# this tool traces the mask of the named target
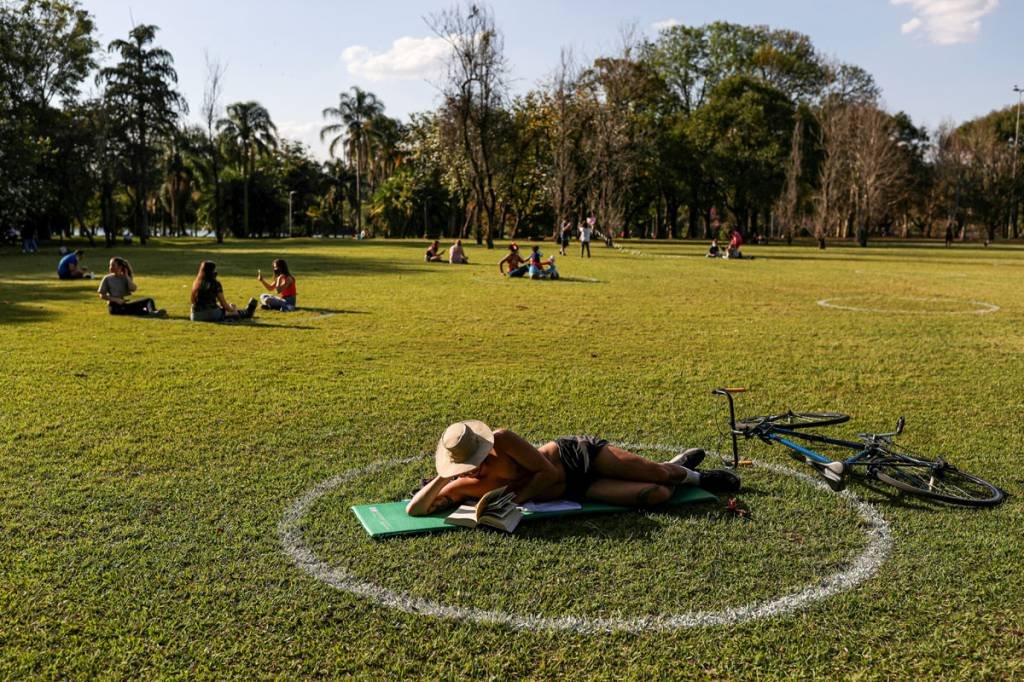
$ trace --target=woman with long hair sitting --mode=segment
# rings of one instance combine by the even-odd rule
[[[268,292],[273,292],[277,295],[266,293],[260,295],[261,308],[285,311],[292,311],[296,309],[296,301],[297,293],[295,277],[291,275],[288,265],[284,259],[275,259],[272,263],[274,278],[272,282],[265,281],[261,271],[258,271],[258,280]]]
[[[98,289],[99,297],[108,303],[108,312],[112,315],[122,315],[166,317],[166,310],[157,308],[153,298],[145,298],[129,302],[127,299],[137,290],[132,269],[128,261],[120,257],[112,257],[109,262],[109,273],[102,280]]]
[[[197,321],[219,322],[228,319],[244,319],[251,318],[257,306],[256,298],[251,298],[246,308],[241,310],[227,301],[224,295],[222,286],[217,279],[216,266],[214,262],[205,260],[200,263],[198,271],[191,290],[191,309],[190,320]]]

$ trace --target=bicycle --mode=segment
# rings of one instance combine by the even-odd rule
[[[895,432],[877,434],[865,433],[857,434],[858,441],[838,439],[804,431],[848,422],[851,416],[836,412],[792,412],[736,419],[733,395],[747,391],[743,388],[715,388],[711,394],[723,396],[728,400],[730,433],[732,440],[732,467],[740,466],[738,439],[757,438],[768,444],[778,443],[789,449],[792,456],[812,466],[834,491],[843,491],[852,475],[871,478],[910,494],[950,504],[983,507],[998,505],[1006,496],[1000,488],[974,475],[961,471],[941,458],[931,459],[920,457],[894,444],[893,439],[903,433],[906,421],[902,416],[898,419]],[[824,444],[853,452],[844,459],[832,459],[812,449],[809,444]]]

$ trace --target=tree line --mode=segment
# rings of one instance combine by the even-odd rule
[[[158,45],[158,27],[139,24],[124,38],[99,46],[92,16],[75,0],[24,0],[0,4],[0,228],[113,238],[127,228],[143,242],[151,235],[261,236],[371,234],[398,237],[464,237],[491,245],[495,239],[542,237],[593,214],[606,237],[709,238],[726,227],[771,237],[856,238],[862,243],[877,235],[1017,237],[1023,161],[1017,153],[1018,113],[1012,106],[966,122],[925,130],[904,113],[887,112],[871,73],[822,54],[808,36],[789,30],[717,22],[701,26],[674,26],[647,40],[625,31],[615,52],[583,64],[566,49],[546,79],[525,93],[512,94],[503,37],[492,10],[482,5],[456,6],[427,17],[428,27],[450,47],[438,107],[400,120],[390,117],[378,96],[354,86],[323,109],[322,139],[328,146],[330,160],[320,163],[303,144],[280,137],[269,111],[256,100],[222,104],[225,68],[208,57],[203,101],[194,120],[179,90],[173,56]],[[91,80],[96,95],[82,95]]]

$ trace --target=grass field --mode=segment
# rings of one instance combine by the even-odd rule
[[[1021,510],[1024,392],[1024,248],[892,244],[874,248],[748,247],[752,262],[704,260],[702,244],[628,243],[622,252],[595,246],[593,259],[559,258],[563,282],[508,281],[496,274],[501,252],[469,247],[470,267],[422,264],[423,242],[306,241],[230,243],[158,241],[118,250],[135,266],[140,292],[170,310],[167,321],[110,317],[94,293],[97,282],[58,282],[55,254],[0,253],[0,328],[4,333],[0,406],[0,678],[211,676],[668,679],[682,677],[1011,678],[1024,676],[1023,516]],[[883,517],[892,535],[884,561],[865,582],[803,608],[730,626],[656,629],[675,615],[738,609],[812,587],[854,562],[870,543],[869,525],[849,500],[759,464],[742,471],[750,520],[732,519],[716,504],[524,526],[513,536],[467,531],[372,542],[347,509],[352,504],[402,499],[433,466],[426,456],[448,422],[473,416],[538,441],[569,433],[594,433],[662,459],[686,445],[717,446],[721,410],[709,394],[716,385],[747,385],[739,411],[749,414],[787,407],[845,411],[855,418],[835,433],[890,430],[901,413],[908,418],[904,444],[940,455],[1004,487],[1011,497],[997,509],[979,511],[927,504],[854,483],[850,490]],[[216,259],[228,299],[240,305],[261,291],[254,274],[280,255],[298,277],[300,312],[259,314],[251,324],[189,324],[187,291],[200,258]],[[282,518],[315,486],[349,471],[349,479],[327,491],[295,523],[317,559],[383,591],[451,607],[460,615],[479,610],[518,617],[523,628],[411,613],[339,590],[301,570],[282,544]],[[531,629],[530,622],[568,618],[585,623],[643,619],[632,631]],[[780,449],[748,443],[745,452],[761,463],[803,470]],[[89,249],[84,264],[104,271],[108,251]]]

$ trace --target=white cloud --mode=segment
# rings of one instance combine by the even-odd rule
[[[660,32],[660,31],[681,25],[680,21],[674,18],[669,18],[654,22],[650,25],[656,30]]]
[[[359,45],[348,46],[342,53],[342,59],[346,64],[349,73],[373,81],[419,79],[425,78],[438,74],[451,49],[448,42],[438,37],[401,37],[394,41],[390,49],[381,53],[375,53],[367,47]]]
[[[315,158],[323,160],[328,157],[326,144],[321,143],[319,136],[320,129],[326,124],[321,121],[283,121],[276,124],[279,136],[286,139],[301,142],[307,145]]]
[[[921,19],[917,17],[915,17],[910,20],[906,22],[901,25],[901,32],[906,35],[911,33],[918,29],[923,23]]]
[[[981,19],[999,7],[999,0],[889,0],[894,5],[909,5],[915,12],[915,16],[901,26],[902,33],[908,34],[923,28],[930,41],[936,44],[943,45],[972,42],[977,38],[981,30]]]

